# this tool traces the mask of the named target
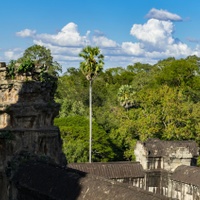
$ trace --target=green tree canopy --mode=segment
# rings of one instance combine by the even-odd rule
[[[137,140],[145,141],[149,138],[159,138],[163,140],[195,140],[200,146],[200,76],[199,72],[200,66],[200,58],[194,56],[190,56],[184,59],[176,59],[172,57],[162,60],[153,65],[138,63],[127,66],[127,68],[118,67],[110,68],[100,72],[100,76],[97,76],[93,84],[93,118],[94,128],[96,125],[105,132],[99,133],[101,137],[101,134],[107,138],[111,149],[106,157],[107,161],[120,160],[134,160],[134,147]],[[67,72],[59,78],[57,94],[57,98],[61,104],[62,111],[60,116],[76,117],[78,116],[88,118],[88,105],[89,101],[88,92],[88,81],[82,74],[81,69],[69,68]],[[88,144],[87,138],[84,142],[82,138],[77,136],[77,138],[68,137],[65,141],[71,141],[66,145],[69,145],[68,158],[77,161],[74,157],[78,156],[81,163],[81,155],[87,162]],[[129,107],[128,111],[121,106],[127,104],[134,105]],[[76,127],[75,121],[71,128]],[[122,90],[119,98],[119,90]],[[87,137],[87,131],[84,131]],[[128,86],[126,91],[125,86]],[[120,105],[119,101],[123,103]]]
[[[83,116],[80,116],[76,115],[78,116],[74,116],[63,118],[58,118],[54,120],[55,125],[59,127],[60,129],[63,141],[63,149],[69,163],[70,162],[88,162],[88,148],[89,142],[88,138],[89,128],[89,119]],[[108,136],[104,130],[100,127],[98,125],[96,122],[93,122],[93,141],[92,160],[98,162],[102,161],[103,162],[110,160],[112,160],[115,156],[115,155],[111,148],[112,144],[110,141]]]
[[[194,83],[194,79],[195,77],[199,72],[199,68],[197,60],[193,59],[182,59],[178,60],[170,60],[170,62],[166,63],[166,61],[163,61],[164,63],[161,62],[156,65],[159,66],[161,70],[156,79],[160,85],[165,84],[176,87],[177,86],[188,86],[192,87]]]
[[[51,53],[50,49],[47,49],[46,47],[38,45],[33,45],[25,50],[22,57],[17,60],[18,63],[25,63],[28,61],[26,60],[31,60],[37,68],[37,66],[43,66],[47,69],[48,73],[52,75],[57,76],[59,72],[62,72],[62,68],[60,64],[56,61],[54,61],[52,56]]]

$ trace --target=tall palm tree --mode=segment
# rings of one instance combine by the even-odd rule
[[[89,125],[90,129],[89,140],[89,163],[93,162],[92,161],[92,83],[94,79],[103,69],[104,61],[104,57],[102,53],[101,55],[100,49],[97,47],[85,46],[87,47],[83,48],[79,55],[81,57],[85,60],[80,63],[80,68],[82,72],[85,76],[89,82],[89,105],[90,115]]]

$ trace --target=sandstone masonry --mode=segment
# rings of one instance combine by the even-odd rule
[[[6,174],[9,169],[14,167],[13,159],[22,152],[26,152],[30,155],[36,155],[43,158],[50,159],[60,165],[66,165],[65,155],[62,152],[62,144],[59,129],[53,125],[53,120],[59,111],[59,105],[54,102],[55,81],[51,81],[51,77],[49,77],[49,81],[36,81],[31,79],[31,76],[28,77],[24,75],[18,76],[13,80],[6,77],[6,63],[0,63],[0,189],[0,200],[11,198],[9,181]]]

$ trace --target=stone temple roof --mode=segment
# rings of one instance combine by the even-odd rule
[[[171,179],[177,181],[182,182],[193,185],[200,186],[200,167],[196,167],[192,166],[180,165],[182,166],[177,167],[173,174],[172,173]]]
[[[68,164],[69,169],[70,168],[79,170],[87,173],[96,175],[111,179],[130,178],[138,178],[142,177],[142,179],[145,175],[142,166],[139,162],[111,162],[105,163],[96,162],[92,163],[72,163]]]
[[[164,200],[169,198],[146,191],[123,183],[119,183],[115,181],[106,179],[102,177],[86,174],[77,170],[68,169],[64,169],[53,165],[37,162],[32,161],[28,161],[20,166],[13,176],[13,182],[18,190],[18,195],[19,199],[24,200],[30,199],[45,200],[80,200],[84,199],[91,200],[100,200],[104,199],[109,200]]]
[[[169,156],[169,152],[171,152],[174,150],[182,148],[187,148],[191,155],[195,157],[198,156],[199,152],[198,154],[199,150],[197,144],[195,141],[186,140],[184,141],[162,141],[158,139],[150,139],[143,143],[143,144],[147,151],[149,157],[160,157]]]

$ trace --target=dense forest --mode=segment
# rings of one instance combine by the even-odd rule
[[[119,67],[105,69],[97,76],[93,82],[93,104],[93,126],[92,157],[93,161],[111,161],[134,160],[134,147],[137,140],[145,141],[149,138],[159,138],[163,140],[194,140],[200,145],[200,58],[194,56],[190,56],[184,59],[176,59],[172,57],[162,60],[154,65],[138,63],[130,65],[125,68]],[[59,115],[55,120],[55,124],[60,128],[63,141],[63,146],[68,162],[88,162],[89,132],[89,101],[88,82],[79,68],[70,67],[58,80],[58,86],[55,99],[61,106]]]
[[[50,50],[38,45],[34,45],[26,49],[22,57],[17,60],[11,60],[7,69],[7,76],[12,79],[18,73],[24,73],[28,75],[33,72],[38,75],[35,77],[37,81],[47,81],[56,80],[57,86],[55,97],[55,101],[60,104],[60,110],[59,114],[55,119],[54,124],[60,128],[61,134],[63,141],[63,149],[69,163],[74,162],[88,162],[89,148],[89,111],[89,104],[90,100],[89,89],[89,85],[92,84],[92,123],[93,127],[92,132],[92,161],[100,162],[130,160],[134,160],[134,148],[137,141],[144,141],[150,138],[158,138],[164,140],[195,140],[200,147],[200,58],[195,56],[189,56],[183,59],[176,59],[172,57],[162,60],[153,65],[148,64],[136,63],[125,68],[119,67],[111,68],[103,70],[103,60],[104,56],[100,54],[98,48],[90,49],[99,58],[99,63],[83,50],[80,55],[85,59],[89,59],[92,67],[97,67],[88,73],[87,68],[88,63],[82,61],[79,68],[72,67],[68,67],[66,72],[61,74],[61,65],[57,62],[53,60]],[[48,74],[55,78],[50,80]],[[86,70],[84,75],[83,70]]]

